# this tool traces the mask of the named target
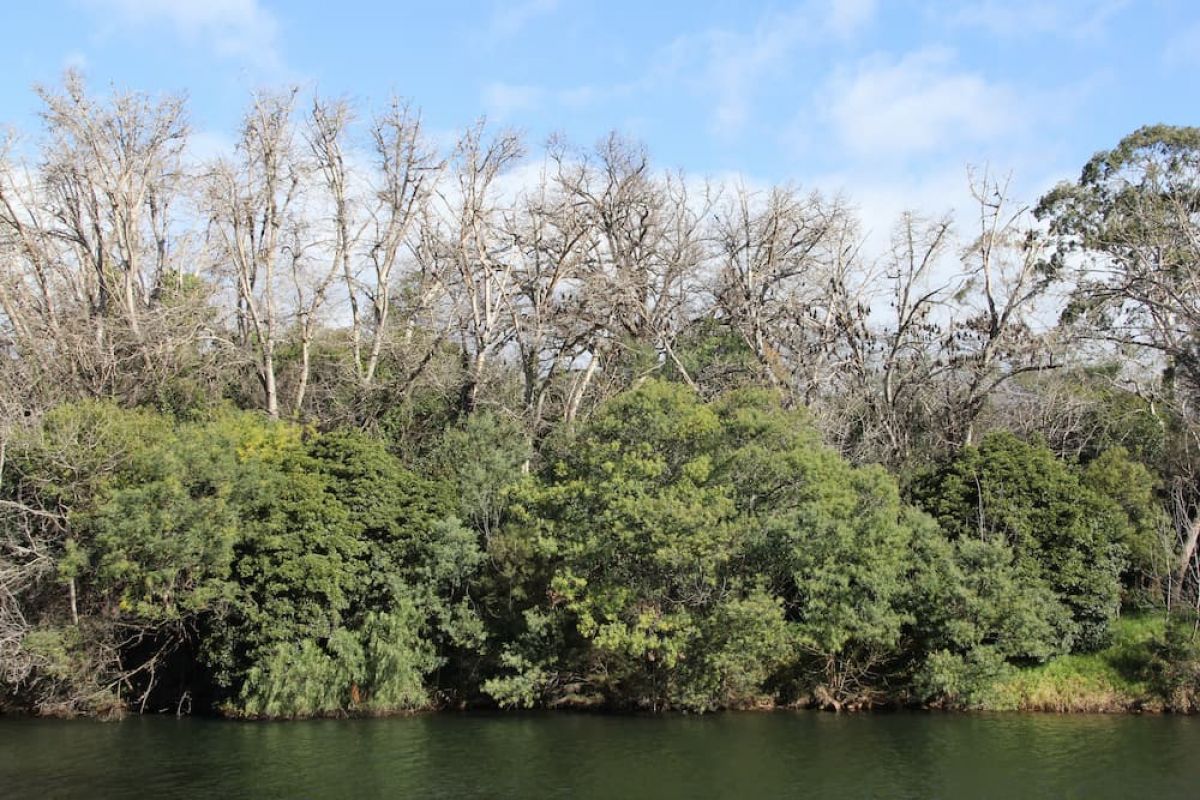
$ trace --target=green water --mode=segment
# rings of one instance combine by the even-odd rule
[[[0,797],[160,798],[377,797],[527,798],[582,797],[800,797],[1137,798],[1200,797],[1200,719],[1172,717],[910,714],[842,715],[784,712],[660,718],[561,714],[529,715],[438,715],[399,719],[263,723],[161,718],[132,719],[119,723],[0,719]]]

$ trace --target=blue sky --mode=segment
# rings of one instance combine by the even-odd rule
[[[28,128],[38,107],[30,85],[55,82],[66,65],[80,66],[91,82],[151,91],[184,90],[190,96],[194,129],[215,143],[230,135],[251,89],[292,83],[371,104],[396,91],[421,106],[432,129],[448,135],[480,115],[525,130],[534,145],[556,131],[585,146],[614,128],[645,141],[658,165],[716,177],[736,173],[756,182],[789,181],[846,193],[859,204],[869,224],[908,206],[938,212],[963,204],[968,163],[1014,174],[1014,187],[1029,200],[1055,180],[1073,175],[1091,153],[1145,123],[1200,124],[1200,3],[1195,0],[811,0],[790,3],[723,0],[548,0],[407,2],[242,0],[46,0],[5,5],[6,46],[0,53],[0,120]]]

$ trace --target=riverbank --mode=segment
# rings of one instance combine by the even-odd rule
[[[1093,653],[1065,655],[1041,665],[1023,668],[997,681],[983,693],[984,700],[979,705],[980,710],[1067,713],[1152,713],[1170,710],[1167,699],[1156,691],[1152,678],[1154,659],[1153,645],[1165,636],[1166,619],[1158,615],[1134,616],[1117,619],[1113,624],[1111,644]]]
[[[1068,654],[1036,666],[1008,667],[1002,675],[972,693],[969,699],[931,703],[929,707],[948,713],[995,712],[1026,712],[1060,714],[1121,714],[1196,713],[1194,698],[1169,697],[1161,679],[1162,653],[1167,632],[1166,617],[1155,613],[1132,613],[1113,621],[1109,645],[1095,652]],[[464,712],[476,713],[519,714],[489,705],[438,706],[432,705],[391,709],[343,709],[328,713],[269,716],[232,713],[200,713],[198,717],[261,721],[274,720],[396,718]],[[832,710],[810,697],[784,705],[765,697],[758,702],[729,707],[727,711],[752,712],[787,710]],[[635,709],[616,708],[598,703],[554,707],[550,713],[578,712],[612,716],[675,716],[675,712],[657,715]],[[904,698],[881,698],[874,706],[844,708],[845,712],[919,710],[924,707]],[[121,705],[91,715],[43,713],[42,718],[86,717],[109,721],[140,716]],[[19,711],[0,708],[0,717],[27,716]],[[150,716],[174,716],[167,713]]]

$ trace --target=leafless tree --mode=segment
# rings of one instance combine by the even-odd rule
[[[588,270],[595,251],[596,240],[587,215],[548,173],[552,165],[563,166],[552,159],[544,166],[535,185],[523,192],[516,206],[505,217],[505,234],[513,241],[514,277],[515,290],[511,307],[513,332],[523,383],[523,407],[530,429],[539,432],[545,419],[549,394],[564,375],[579,367],[582,360],[591,360],[589,348],[596,341],[596,325],[580,314],[581,278]]]
[[[985,174],[977,180],[972,176],[972,190],[979,207],[979,235],[963,254],[964,280],[955,293],[956,309],[962,309],[951,324],[947,345],[948,357],[959,379],[948,389],[949,434],[965,445],[973,442],[976,421],[990,395],[1003,384],[1021,373],[1055,368],[1057,352],[1053,339],[1053,320],[1037,320],[1038,302],[1044,297],[1053,277],[1043,270],[1049,253],[1046,241],[1033,226],[1030,208],[1014,204],[1009,194],[1008,180],[994,181]]]
[[[675,351],[677,336],[701,310],[697,304],[701,271],[708,259],[706,238],[714,197],[708,185],[694,191],[681,174],[654,174],[644,149],[613,134],[603,141],[594,154],[573,153],[562,147],[552,154],[557,163],[556,182],[590,229],[589,255],[579,276],[576,313],[592,327],[593,339],[585,348],[569,387],[565,415],[573,419],[599,370],[619,386],[624,379],[612,372],[629,348],[645,348],[659,359],[650,369],[669,362],[684,381],[696,386]]]
[[[451,165],[453,184],[438,191],[439,215],[425,218],[434,221],[418,251],[424,274],[443,286],[461,350],[464,373],[460,395],[461,410],[469,414],[475,410],[489,360],[499,355],[512,338],[512,305],[515,289],[513,243],[504,233],[503,214],[509,199],[501,194],[500,178],[513,167],[524,151],[520,138],[511,131],[490,135],[482,121],[470,128],[459,141]]]
[[[79,74],[68,72],[61,91],[40,89],[45,133],[38,163],[32,168],[14,157],[10,146],[0,153],[0,250],[6,255],[0,268],[0,304],[7,346],[20,354],[28,367],[22,381],[30,392],[44,382],[60,393],[65,386],[92,395],[145,396],[180,372],[206,322],[198,309],[207,301],[203,284],[185,282],[194,261],[191,232],[178,214],[189,184],[183,160],[188,131],[182,98],[169,96],[156,101],[142,94],[117,92],[101,100],[89,94]]]
[[[753,352],[770,384],[785,391],[790,396],[812,400],[819,381],[827,380],[822,364],[830,353],[830,333],[835,324],[830,292],[839,266],[844,265],[856,246],[847,235],[854,224],[847,210],[838,202],[827,202],[817,193],[805,195],[789,187],[776,187],[761,195],[738,185],[720,207],[712,226],[719,260],[713,295],[715,306]]]
[[[276,352],[285,331],[286,299],[290,255],[293,279],[296,274],[300,236],[299,196],[306,179],[296,146],[293,116],[297,93],[295,89],[283,93],[258,95],[246,115],[234,159],[221,159],[209,172],[205,202],[210,215],[210,229],[217,262],[230,271],[236,297],[237,334],[240,345],[250,351],[263,392],[263,408],[272,418],[280,415]]]

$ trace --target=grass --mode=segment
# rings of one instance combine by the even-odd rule
[[[1021,669],[996,683],[992,688],[987,708],[995,710],[1020,710],[1058,712],[1114,712],[1144,710],[1148,711],[1161,710],[1162,700],[1153,695],[1145,681],[1145,675],[1150,656],[1149,642],[1164,632],[1165,620],[1161,615],[1128,615],[1117,620],[1112,627],[1113,640],[1108,647],[1092,653],[1067,655],[1040,666]]]

